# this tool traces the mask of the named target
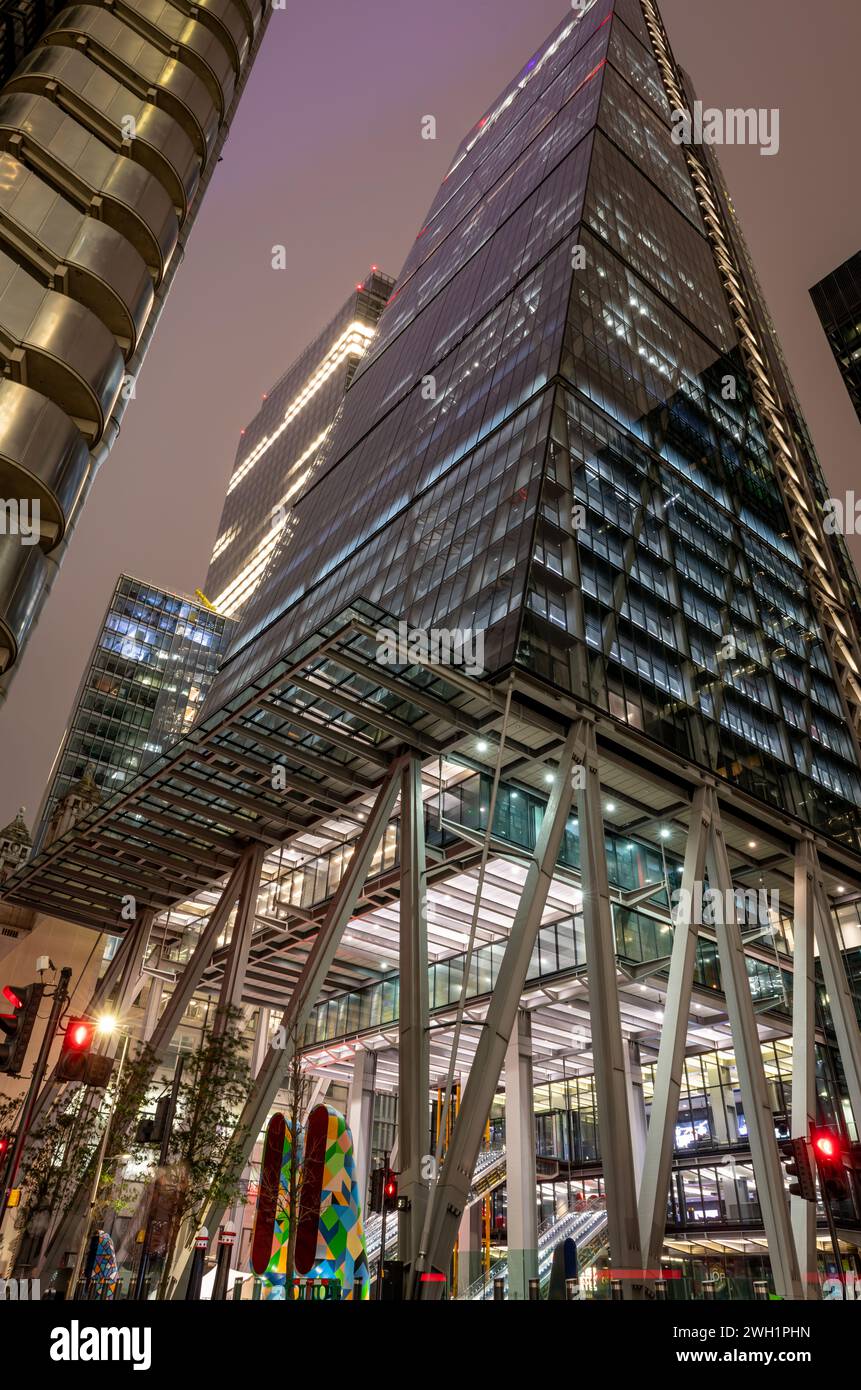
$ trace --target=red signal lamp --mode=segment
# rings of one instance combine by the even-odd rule
[[[832,1136],[828,1134],[818,1134],[814,1140],[814,1146],[819,1157],[825,1160],[833,1160],[838,1154],[838,1147],[836,1142]]]
[[[14,991],[13,987],[6,985],[2,991],[4,997],[12,1006],[15,1010],[23,1008],[23,1002]]]
[[[85,1051],[91,1046],[95,1033],[95,1024],[87,1019],[79,1018],[72,1018],[67,1025],[65,1044],[66,1049],[81,1052]]]

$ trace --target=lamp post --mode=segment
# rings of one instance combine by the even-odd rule
[[[82,1264],[89,1240],[93,1214],[96,1204],[106,1153],[108,1140],[117,1104],[130,1038],[129,1033],[122,1033],[123,1045],[116,1080],[116,1084],[109,1112],[100,1144],[94,1177],[89,1199],[82,1238],[69,1284],[70,1295],[74,1300]],[[104,1035],[118,1033],[117,1020],[113,1015],[104,1015],[97,1022],[97,1030]]]

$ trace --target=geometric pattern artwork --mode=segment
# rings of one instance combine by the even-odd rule
[[[283,1300],[285,1296],[287,1249],[289,1237],[290,1213],[290,1171],[293,1155],[292,1131],[283,1114],[277,1113],[269,1121],[261,1171],[261,1184],[251,1248],[251,1267],[264,1281],[266,1300]],[[260,1248],[264,1243],[266,1247],[265,1255]],[[301,1129],[299,1158],[301,1163]]]
[[[98,1285],[107,1284],[109,1293],[113,1295],[118,1277],[118,1266],[113,1242],[111,1236],[101,1229],[98,1233],[96,1255],[91,1276],[91,1282]]]
[[[301,1166],[299,1189],[299,1226],[295,1254],[295,1272],[300,1276],[338,1281],[341,1299],[368,1299],[371,1290],[352,1137],[343,1115],[324,1104],[311,1111],[306,1128],[299,1131],[298,1160]],[[261,1184],[251,1248],[253,1270],[262,1276],[266,1301],[286,1298],[286,1268],[290,1223],[290,1170],[293,1157],[292,1132],[283,1115],[275,1114],[267,1128],[261,1172]],[[282,1144],[276,1202],[272,1203],[278,1144]],[[266,1264],[263,1246],[272,1251]],[[271,1228],[271,1246],[267,1238]]]
[[[349,1300],[370,1298],[370,1281],[352,1136],[344,1116],[330,1106],[321,1103],[309,1115],[305,1139],[305,1161],[300,1204],[300,1228],[296,1254],[296,1272],[313,1278],[338,1280],[342,1298]]]

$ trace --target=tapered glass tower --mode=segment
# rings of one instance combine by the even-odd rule
[[[620,722],[838,840],[857,846],[859,806],[857,640],[846,561],[821,535],[821,481],[712,151],[674,143],[672,113],[686,99],[655,7],[632,0],[593,0],[565,19],[464,139],[420,230],[310,489],[294,507],[289,535],[245,616],[208,706],[213,709],[304,634],[358,595],[416,626],[480,630],[489,672],[522,667],[541,685],[571,692]]]
[[[394,281],[374,266],[330,321],[270,389],[253,421],[242,432],[204,588],[218,610],[234,618],[246,605],[260,583],[272,555],[283,538],[294,503],[312,481],[316,463],[359,362],[366,353]]]

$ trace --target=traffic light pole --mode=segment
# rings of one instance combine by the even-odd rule
[[[12,1151],[4,1180],[2,1206],[0,1210],[0,1223],[5,1214],[18,1172],[25,1143],[27,1139],[35,1105],[46,1069],[49,1053],[55,1037],[58,1023],[64,1006],[68,998],[68,986],[72,973],[71,967],[63,967],[54,994],[52,1006],[31,1080],[26,1096]]]
[[[177,1102],[184,1064],[184,1055],[179,1053],[176,1063],[168,1107],[166,1115],[159,1156],[159,1171],[163,1170],[167,1165]],[[145,1282],[149,1264],[149,1249],[151,1237],[152,1217],[152,1190],[150,1190],[141,1253],[141,1258],[135,1285],[134,1297],[137,1301],[144,1297]]]
[[[831,1204],[831,1200],[821,1162],[817,1156],[816,1160],[822,1199],[831,1240],[832,1249],[836,1264],[837,1274],[841,1287],[843,1302],[847,1299],[846,1281],[835,1223]]]
[[[128,1050],[129,1036],[126,1032],[123,1036],[123,1046],[116,1078],[116,1087],[101,1139],[89,1201],[87,1208],[83,1235],[77,1254],[68,1286],[71,1299],[77,1298],[77,1286],[89,1239],[94,1212],[97,1204],[98,1194],[111,1128],[120,1092],[124,1067]]]
[[[383,1171],[384,1175],[382,1212],[381,1213],[381,1237],[377,1279],[376,1298],[379,1302],[382,1298],[383,1270],[385,1258],[388,1208],[385,1192],[385,1184],[388,1178],[390,1158],[390,1150],[385,1150]]]

